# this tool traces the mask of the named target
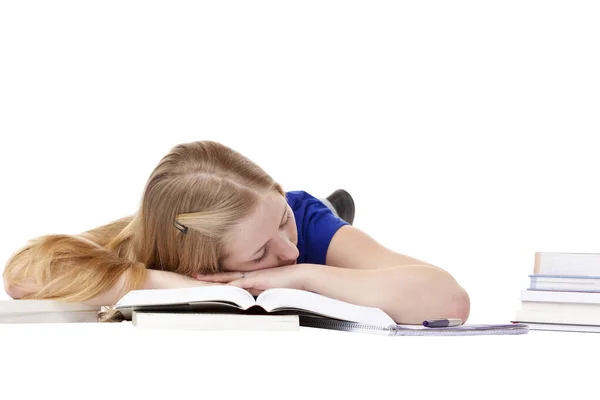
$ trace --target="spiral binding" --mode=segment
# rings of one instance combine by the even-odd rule
[[[393,326],[388,327],[375,325],[368,325],[352,322],[338,320],[325,318],[304,316],[300,315],[300,325],[302,326],[333,330],[357,332],[361,332],[374,333],[384,335],[393,335],[397,327]]]
[[[302,316],[301,314],[300,321],[301,326],[344,331],[368,333],[391,336],[460,336],[483,335],[515,335],[528,333],[529,329],[528,325],[524,324],[484,325],[465,325],[457,327],[443,328],[410,328],[397,325],[385,326],[369,325],[326,318]]]

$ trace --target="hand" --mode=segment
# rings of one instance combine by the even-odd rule
[[[206,282],[225,283],[248,290],[254,296],[256,296],[266,289],[273,288],[291,288],[304,290],[307,276],[307,265],[299,264],[244,272],[228,272],[212,274],[198,274],[195,278]]]

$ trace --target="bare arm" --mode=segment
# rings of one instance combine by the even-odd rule
[[[434,266],[422,264],[406,265],[376,269],[352,269],[310,264],[299,264],[302,285],[304,289],[355,304],[380,308],[391,316],[397,323],[412,324],[421,324],[424,320],[432,318],[459,318],[466,322],[469,314],[469,299],[467,294],[448,273]]]
[[[470,300],[467,293],[448,272],[438,267],[412,257],[400,254],[387,248],[356,227],[346,226],[338,230],[332,239],[327,254],[327,265],[336,267],[309,268],[307,288],[326,295],[361,304],[371,304],[388,312],[397,322],[419,324],[430,318],[459,318],[466,322],[470,312]]]

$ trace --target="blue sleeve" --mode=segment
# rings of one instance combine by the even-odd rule
[[[288,198],[291,198],[290,204],[295,214],[298,231],[298,247],[301,253],[298,262],[318,264],[325,265],[327,252],[332,238],[337,231],[343,226],[349,224],[335,215],[322,201],[307,193],[302,191],[288,193]]]

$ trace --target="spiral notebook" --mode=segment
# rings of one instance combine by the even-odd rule
[[[529,325],[518,323],[502,324],[466,324],[454,327],[438,328],[429,328],[418,325],[391,325],[387,326],[369,325],[326,318],[299,315],[300,326],[324,329],[374,334],[390,336],[459,336],[482,335],[512,335],[525,334],[529,332]]]

